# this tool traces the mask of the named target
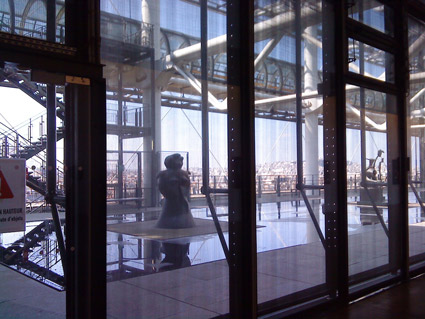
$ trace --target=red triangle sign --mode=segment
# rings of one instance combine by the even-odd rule
[[[4,199],[13,198],[14,196],[3,174],[1,170],[0,171],[0,199]]]

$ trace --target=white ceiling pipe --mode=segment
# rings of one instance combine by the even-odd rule
[[[202,86],[200,82],[195,78],[194,78],[192,74],[189,74],[184,71],[177,66],[175,64],[174,67],[180,75],[181,74],[191,85],[191,86],[201,94],[202,94]],[[209,92],[208,93],[208,102],[215,107],[219,109],[223,109],[227,108],[227,105],[224,105],[220,102]]]
[[[422,96],[425,91],[425,88],[423,88],[418,92],[410,99],[410,103],[412,104],[413,103],[421,96]]]
[[[265,40],[271,38],[279,31],[287,29],[292,29],[294,22],[294,14],[291,12],[285,12],[268,20],[260,22],[254,25],[254,34],[256,42]],[[169,55],[166,56],[166,62],[172,62],[176,63],[184,61],[192,61],[200,58],[201,44],[198,43],[188,47],[176,50]],[[226,51],[227,34],[223,35],[207,41],[208,55],[215,55]],[[320,12],[317,11],[309,7],[305,7],[302,11],[301,18],[302,19],[311,25],[317,23],[316,19],[312,19],[313,16],[321,17]]]
[[[216,96],[218,94],[227,94],[227,85],[225,84],[213,83],[209,83],[208,86],[210,90],[215,92]],[[178,85],[185,86],[189,85],[189,82],[185,79],[174,76],[169,80],[169,84],[173,84]],[[260,98],[263,99],[275,97],[275,95],[261,92],[255,92],[255,94],[256,98]]]
[[[367,123],[376,129],[380,131],[385,131],[386,129],[386,122],[382,123],[383,124],[378,124],[367,116],[365,116],[365,122]],[[347,110],[359,117],[361,117],[361,113],[360,110],[359,110],[353,106],[351,104],[347,103]]]
[[[425,43],[425,35],[423,34],[421,34],[418,39],[409,46],[409,56],[414,56],[424,47]]]
[[[279,42],[282,39],[283,35],[276,35],[276,37],[272,38],[266,45],[264,48],[257,57],[254,62],[254,69],[258,69],[257,68],[259,65],[261,63],[266,59],[276,46]]]

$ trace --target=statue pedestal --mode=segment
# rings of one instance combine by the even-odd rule
[[[175,229],[188,228],[195,227],[195,222],[192,215],[190,211],[188,212],[174,212],[167,209],[163,209],[159,218],[155,226],[155,227],[160,228],[171,229]]]

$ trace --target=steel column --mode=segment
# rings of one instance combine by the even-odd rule
[[[345,22],[346,12],[345,1],[322,0],[323,20],[323,82],[321,86],[323,93],[324,160],[324,202],[323,211],[325,215],[326,257],[326,280],[331,296],[337,296],[344,303],[348,301],[348,238],[347,205],[346,153],[346,104],[344,75],[348,71],[347,40],[345,33]]]
[[[401,278],[405,280],[409,278],[409,243],[408,198],[408,179],[409,161],[407,148],[410,143],[408,143],[407,126],[408,106],[406,98],[408,92],[409,82],[409,66],[408,43],[408,23],[406,5],[403,0],[398,0],[395,5],[394,16],[394,34],[398,45],[395,56],[395,83],[400,90],[397,96],[397,110],[399,131],[398,131],[400,164],[399,168],[400,172],[399,179],[399,198],[400,216],[398,220],[399,236],[399,251]]]
[[[100,0],[68,0],[65,5],[66,17],[65,22],[66,44],[74,46],[77,50],[76,59],[79,63],[84,62],[87,66],[81,75],[90,74],[90,68],[94,70],[93,77],[85,80],[90,80],[90,85],[66,84],[65,89],[65,156],[66,216],[67,288],[66,301],[67,319],[106,318],[106,166],[106,84],[102,77],[102,67],[100,63]]]
[[[96,81],[91,78],[91,86],[72,84],[67,84],[65,88],[66,108],[65,128],[66,132],[65,151],[66,204],[67,212],[66,216],[67,260],[67,318],[106,318],[106,193],[106,85],[104,81]]]
[[[255,159],[254,100],[254,0],[228,0],[227,5],[227,63],[228,85],[228,148],[229,192],[229,249],[230,253],[229,280],[230,306],[230,317],[248,319],[257,317],[257,267],[256,244],[256,224]]]

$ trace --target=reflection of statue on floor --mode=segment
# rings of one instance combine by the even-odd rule
[[[161,252],[165,254],[165,256],[161,263],[160,271],[163,271],[181,268],[191,266],[191,262],[188,256],[189,252],[189,243],[184,244],[168,243],[162,243]]]
[[[164,163],[167,169],[159,173],[157,177],[158,186],[159,190],[164,197],[164,202],[160,216],[156,225],[156,227],[173,229],[194,227],[195,223],[191,213],[188,200],[190,189],[190,181],[188,172],[181,169],[183,165],[183,157],[179,154],[174,154],[166,157]]]

